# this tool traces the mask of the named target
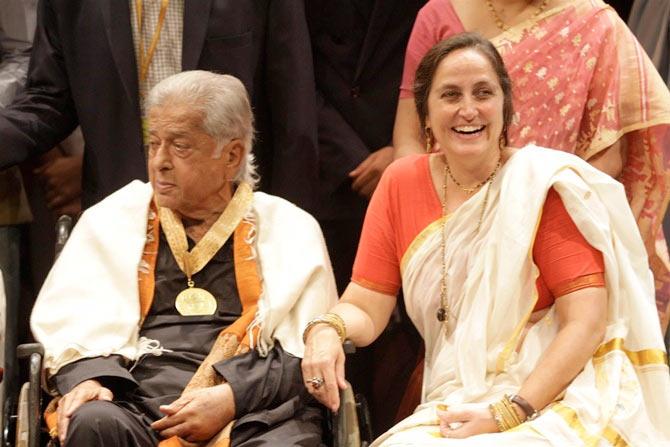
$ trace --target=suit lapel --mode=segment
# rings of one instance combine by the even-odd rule
[[[113,58],[123,85],[125,91],[131,103],[139,110],[139,93],[137,67],[130,20],[129,2],[121,0],[105,0],[98,2],[101,8],[106,32]]]
[[[355,76],[355,80],[359,79],[367,62],[375,50],[376,45],[383,33],[386,24],[396,4],[396,0],[376,0],[373,9],[368,27],[367,33],[362,47],[358,62]]]
[[[196,69],[202,51],[208,24],[212,0],[198,0],[196,1],[184,1],[184,8],[183,38],[182,55],[182,69],[183,71]]]

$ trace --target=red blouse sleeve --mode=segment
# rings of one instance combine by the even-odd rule
[[[390,166],[384,173],[371,199],[367,209],[356,257],[353,268],[352,281],[366,288],[389,295],[396,295],[401,285],[399,265],[394,234],[394,218],[391,204],[394,184],[393,177],[393,170]]]
[[[552,304],[555,297],[559,297],[571,292],[589,287],[604,287],[604,263],[602,253],[591,246],[582,235],[568,213],[558,193],[552,187],[547,195],[533,250],[534,260],[540,271],[540,276],[537,281],[539,297],[535,310],[541,309]]]

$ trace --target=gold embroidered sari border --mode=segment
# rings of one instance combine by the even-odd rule
[[[443,221],[446,223],[454,213],[441,217],[431,223],[426,227],[414,238],[401,258],[400,268],[401,276],[403,276],[408,263],[418,250],[426,241],[430,237],[434,234],[440,231]]]
[[[647,349],[635,351],[628,350],[624,346],[624,342],[623,338],[614,338],[600,345],[593,356],[593,362],[598,363],[604,361],[604,357],[613,352],[618,351],[623,352],[628,358],[632,364],[636,366],[659,365],[668,365],[668,355],[663,349]]]
[[[628,447],[629,443],[624,438],[612,425],[607,425],[599,434],[595,435],[589,434],[581,421],[577,412],[572,408],[562,403],[557,403],[549,409],[562,418],[568,425],[571,429],[575,431],[584,444],[588,446],[594,446],[599,445],[600,441],[604,440],[614,447]]]

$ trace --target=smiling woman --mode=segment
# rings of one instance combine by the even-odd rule
[[[425,342],[423,390],[420,407],[373,444],[387,446],[526,446],[581,445],[602,438],[614,443],[621,438],[633,445],[657,445],[670,441],[670,428],[663,421],[670,394],[670,382],[660,329],[647,323],[654,320],[653,285],[645,253],[621,185],[573,155],[529,145],[518,151],[504,144],[512,115],[509,76],[493,44],[476,34],[464,33],[438,43],[419,63],[414,90],[418,116],[429,142],[429,154],[408,156],[388,166],[368,207],[351,283],[331,313],[307,326],[303,376],[325,379],[322,385],[307,387],[316,398],[333,409],[338,408],[337,387],[343,384],[342,326],[346,328],[346,337],[358,345],[368,345],[382,332],[394,308],[398,290],[402,286],[406,310]],[[639,363],[631,353],[642,350],[651,355]]]

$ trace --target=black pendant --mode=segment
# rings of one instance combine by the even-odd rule
[[[446,319],[446,311],[443,307],[439,307],[441,308],[438,308],[436,315],[437,320],[440,322],[444,322]]]

